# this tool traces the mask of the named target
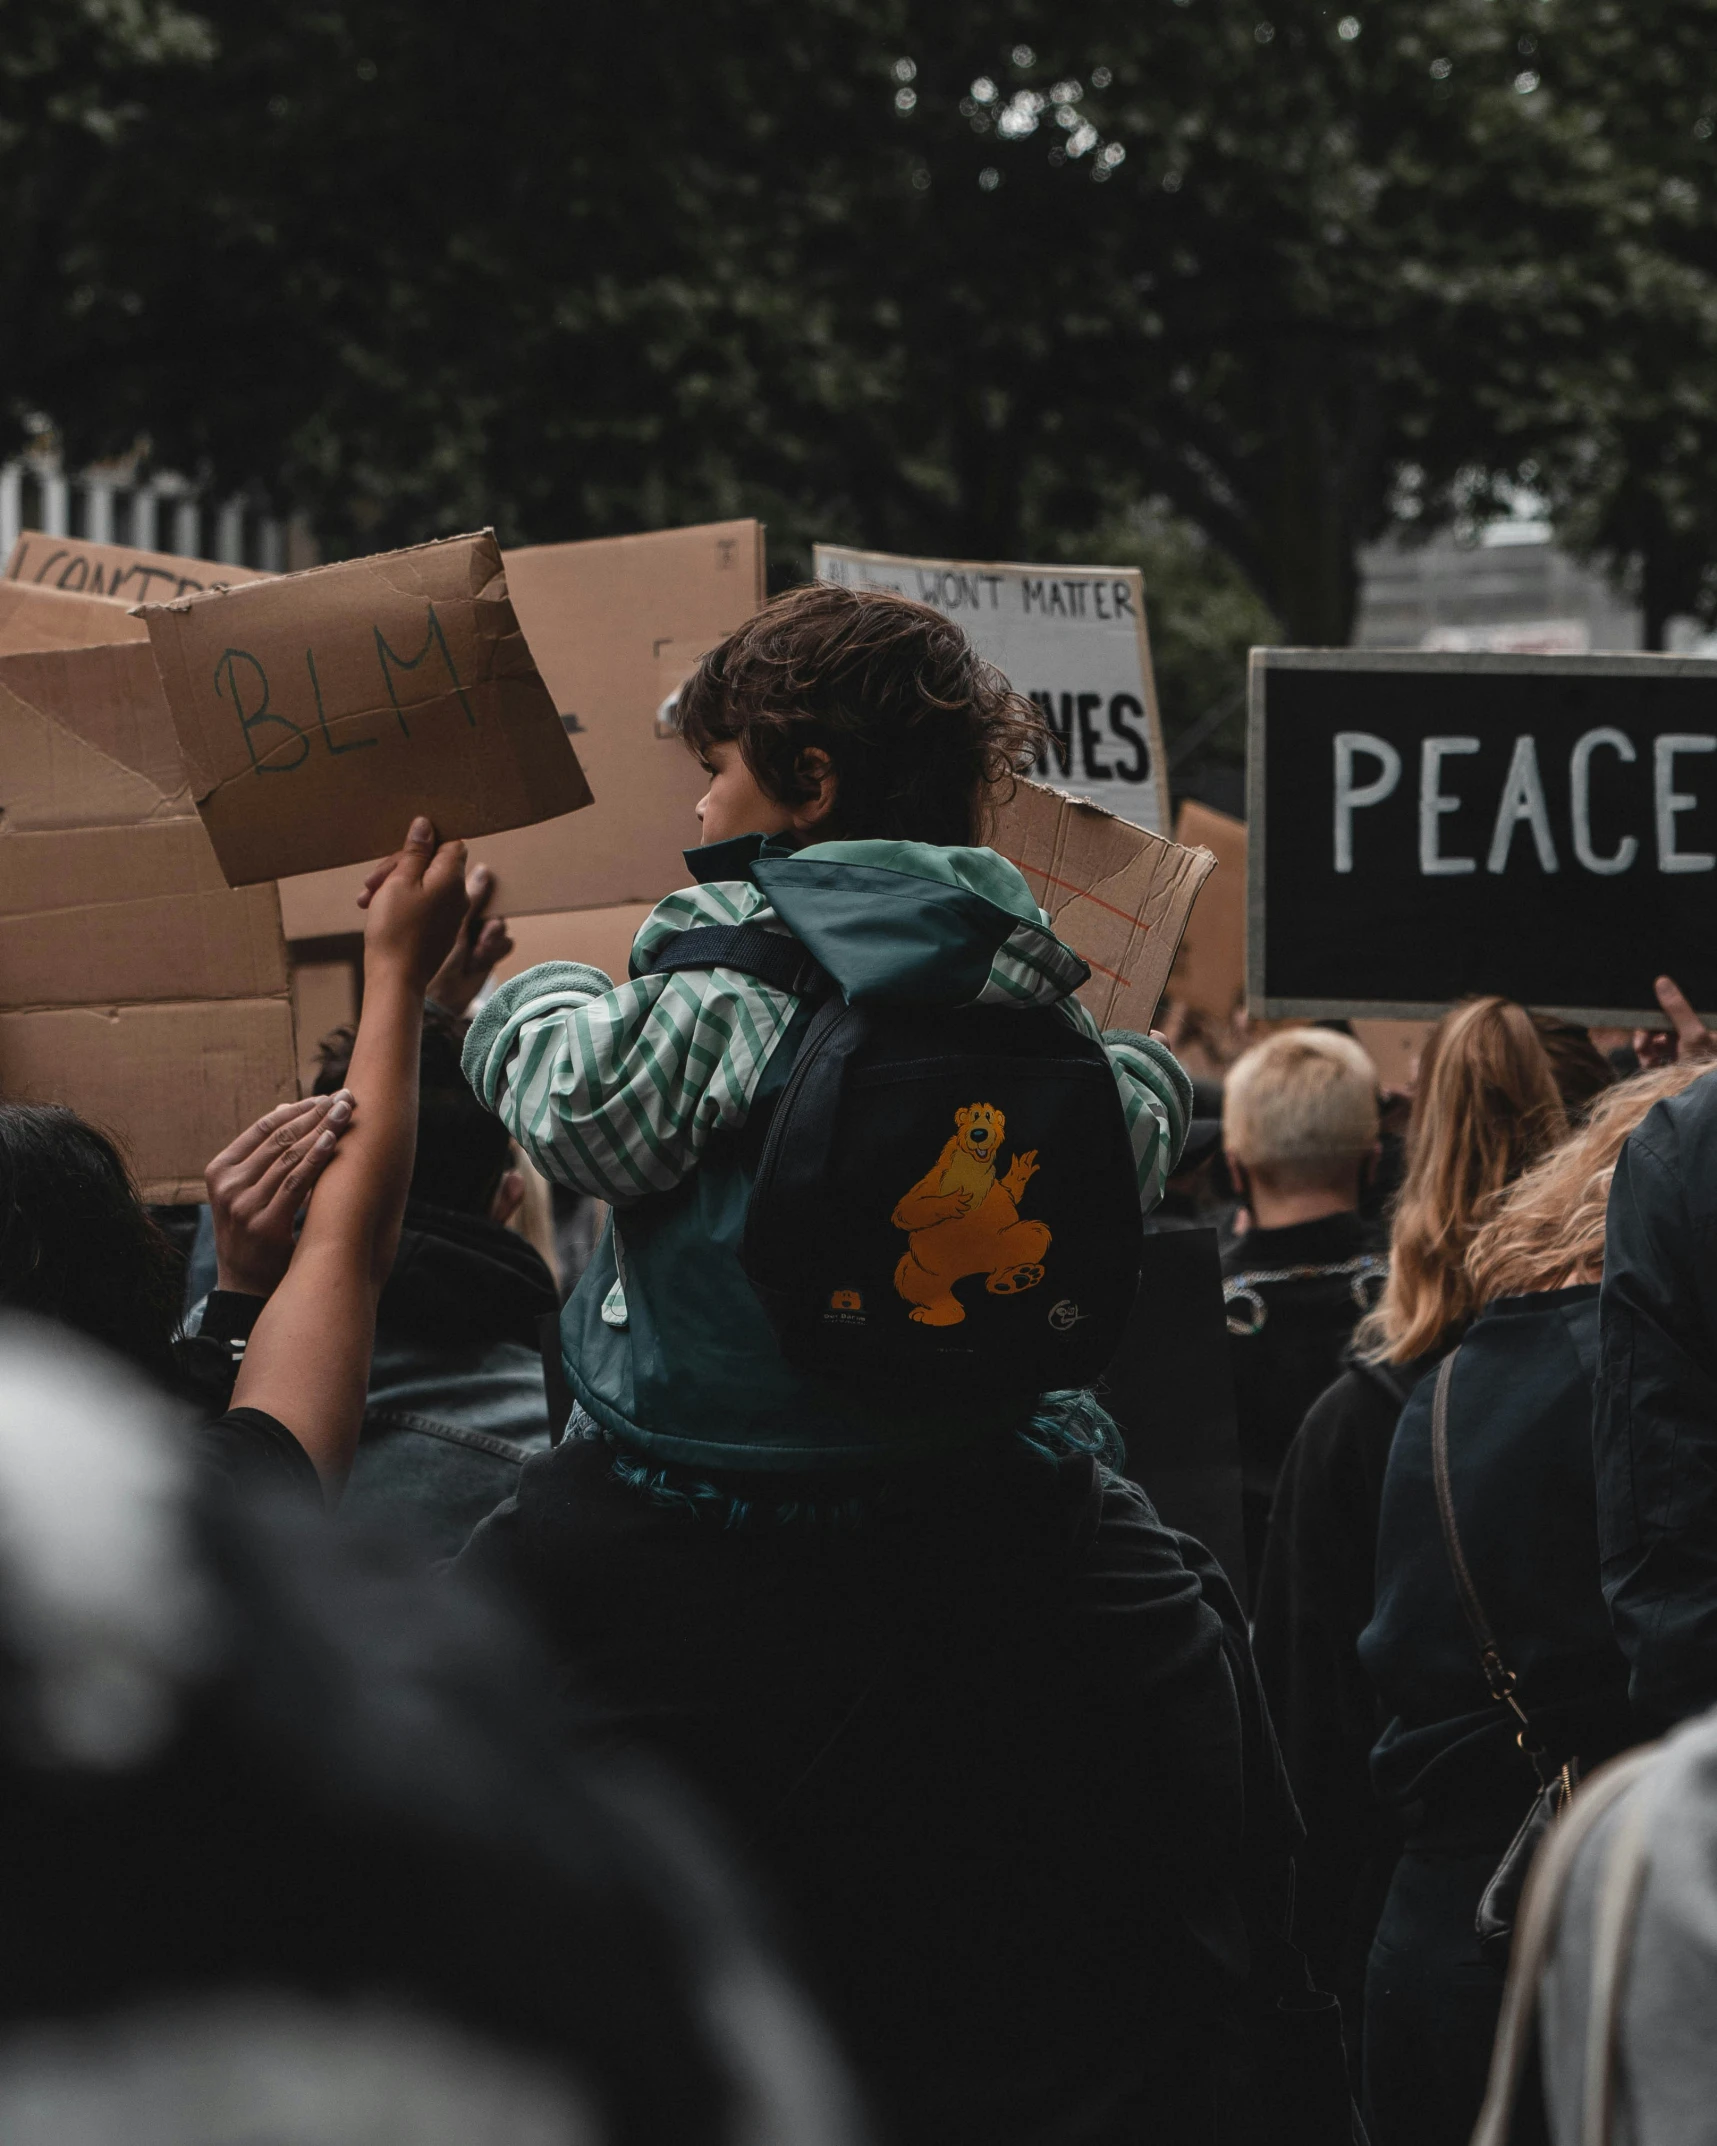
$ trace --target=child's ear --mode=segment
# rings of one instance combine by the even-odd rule
[[[795,771],[802,781],[816,786],[814,793],[793,806],[793,826],[796,832],[808,832],[827,820],[833,811],[837,796],[838,780],[828,753],[821,748],[807,747],[798,755]]]

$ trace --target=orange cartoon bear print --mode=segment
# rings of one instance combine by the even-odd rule
[[[1015,1156],[1004,1177],[998,1178],[996,1164],[1006,1134],[1004,1113],[981,1101],[956,1110],[954,1131],[933,1168],[896,1204],[892,1223],[908,1233],[908,1246],[894,1273],[896,1292],[912,1306],[911,1320],[929,1326],[953,1326],[967,1315],[953,1289],[963,1279],[983,1274],[988,1293],[1007,1296],[1034,1287],[1043,1277],[1043,1261],[1052,1233],[1042,1222],[1020,1219],[1016,1204],[1038,1168],[1035,1149]]]

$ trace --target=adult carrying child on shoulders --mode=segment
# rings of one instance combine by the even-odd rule
[[[777,600],[705,658],[680,696],[680,727],[709,774],[692,887],[658,905],[635,939],[629,982],[571,964],[538,968],[502,986],[469,1033],[466,1073],[542,1171],[611,1202],[614,1220],[562,1319],[563,1366],[576,1401],[566,1437],[475,1532],[455,1571],[499,1579],[528,1605],[591,1730],[647,1746],[693,1778],[770,1881],[892,2139],[938,2146],[1223,2139],[1215,2114],[1258,2102],[1267,2139],[1317,2096],[1245,2052],[1237,2015],[1309,2031],[1337,2103],[1291,2135],[1345,2137],[1340,2043],[1314,2004],[1284,2005],[1279,1932],[1296,1829],[1236,1600],[1212,1561],[1105,1465],[1115,1431],[1087,1391],[1117,1340],[1139,1277],[1141,1224],[1181,1150],[1191,1087],[1164,1045],[1131,1033],[1100,1037],[1074,994],[1085,977],[1010,862],[981,844],[987,805],[1034,757],[1036,715],[936,612],[887,593],[812,586]]]

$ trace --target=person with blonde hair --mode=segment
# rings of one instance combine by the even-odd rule
[[[1278,1032],[1250,1048],[1230,1070],[1223,1093],[1223,1141],[1230,1175],[1252,1224],[1224,1253],[1224,1294],[1235,1392],[1248,1568],[1255,1586],[1277,1473],[1309,1405],[1336,1375],[1356,1323],[1375,1300],[1385,1273],[1381,1232],[1359,1214],[1364,1185],[1380,1154],[1377,1078],[1372,1062],[1353,1037],[1330,1029],[1305,1027]]]
[[[1389,1279],[1376,1309],[1359,1332],[1359,1352],[1370,1362],[1402,1366],[1435,1354],[1471,1314],[1476,1303],[1465,1257],[1488,1200],[1564,1134],[1568,1120],[1540,1030],[1526,1009],[1498,997],[1472,999],[1449,1014],[1432,1034],[1421,1063],[1410,1130],[1407,1171],[1392,1218]]]
[[[1373,1313],[1360,1325],[1349,1366],[1313,1403],[1282,1465],[1255,1603],[1255,1649],[1290,1779],[1307,1828],[1296,1895],[1296,1933],[1322,1984],[1340,1995],[1354,2045],[1363,2010],[1366,1961],[1399,1839],[1398,1826],[1371,1791],[1369,1760],[1379,1727],[1375,1698],[1358,1660],[1357,1641],[1373,1614],[1378,1515],[1385,1467],[1397,1421],[1418,1379],[1459,1332],[1476,1305],[1464,1262],[1488,1201],[1562,1136],[1566,1117],[1540,1033],[1524,1007],[1490,996],[1453,1008],[1432,1030],[1420,1057],[1407,1140],[1407,1170],[1392,1217],[1387,1284]]]
[[[1365,2003],[1365,2084],[1368,2122],[1376,2146],[1455,2146],[1469,2138],[1482,2098],[1506,1962],[1510,1898],[1492,1894],[1479,1931],[1479,1905],[1535,1796],[1567,1766],[1576,1775],[1636,1740],[1626,1669],[1601,1590],[1591,1427],[1607,1202],[1621,1149],[1648,1111],[1706,1070],[1695,1062],[1641,1075],[1600,1095],[1582,1127],[1484,1207],[1463,1267],[1471,1314],[1456,1352],[1408,1401],[1390,1448],[1379,1524],[1376,1608],[1358,1654],[1389,1718],[1371,1761],[1377,1793],[1403,1816],[1406,1836],[1371,1952]],[[1471,1619],[1469,1590],[1492,1634],[1502,1670],[1486,1673]],[[1446,1508],[1434,1455],[1437,1391],[1445,1387]],[[1456,1578],[1449,1526],[1468,1581]]]

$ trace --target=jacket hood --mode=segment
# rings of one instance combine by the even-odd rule
[[[829,842],[798,848],[755,835],[686,852],[688,866],[698,882],[748,880],[762,892],[781,920],[839,985],[848,1003],[1050,1005],[1069,997],[1090,976],[1088,966],[1057,939],[1017,867],[991,849],[880,840]]]

